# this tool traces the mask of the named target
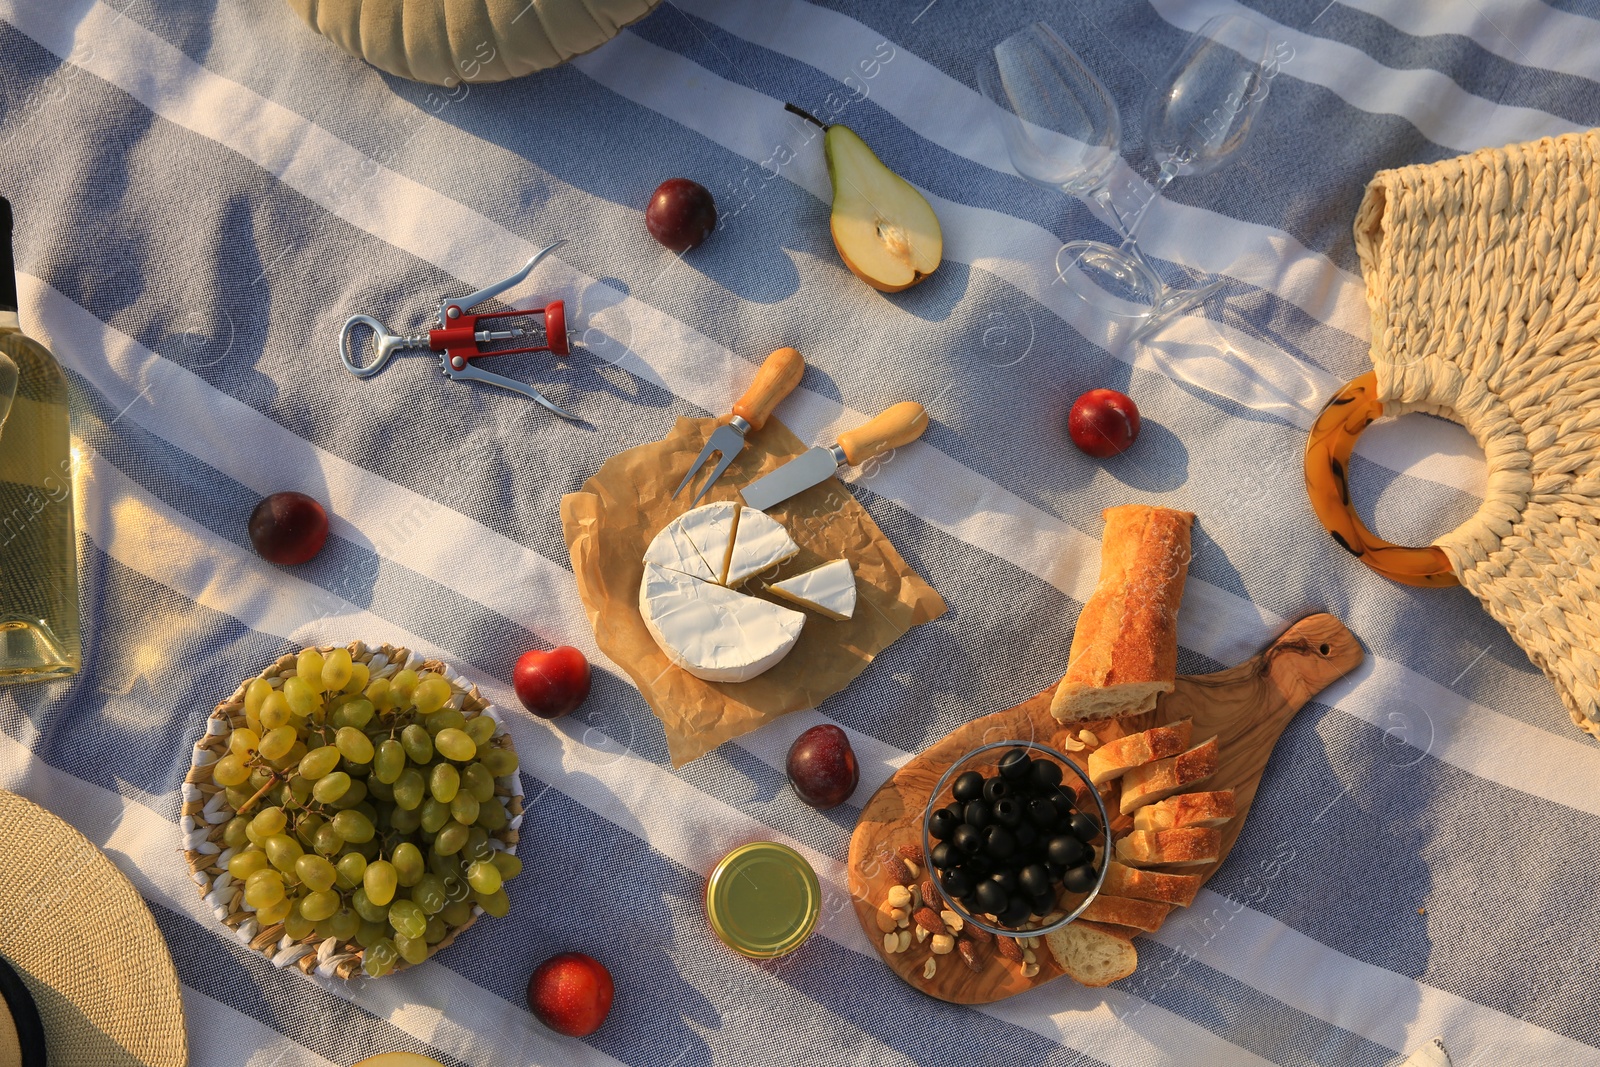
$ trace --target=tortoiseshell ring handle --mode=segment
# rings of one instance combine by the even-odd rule
[[[1413,586],[1444,587],[1460,584],[1443,550],[1436,546],[1410,547],[1393,544],[1374,535],[1361,520],[1351,502],[1348,484],[1348,464],[1358,436],[1383,414],[1383,402],[1377,397],[1376,374],[1369,371],[1346,384],[1326,405],[1311,430],[1305,457],[1305,475],[1310,502],[1319,520],[1338,543],[1379,574],[1394,581]]]

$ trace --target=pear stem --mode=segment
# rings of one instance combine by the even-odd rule
[[[805,110],[791,103],[785,103],[785,110],[794,114],[806,120],[815,125],[824,131],[828,129],[828,125],[822,122]]]

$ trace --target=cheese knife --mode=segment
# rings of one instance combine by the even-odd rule
[[[751,384],[733,407],[730,420],[715,430],[673,495],[674,499],[685,489],[714,453],[720,453],[720,459],[691,503],[696,504],[729,466],[745,445],[748,431],[761,429],[779,402],[797,386],[804,372],[804,361],[799,352],[790,346],[773,350],[764,361]]]
[[[891,406],[866,423],[840,435],[836,444],[829,446],[815,446],[747,486],[742,492],[745,505],[763,511],[833,476],[841,464],[858,465],[889,450],[908,444],[920,437],[928,425],[928,417],[922,405],[907,400]]]

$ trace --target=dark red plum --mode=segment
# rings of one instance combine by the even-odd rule
[[[258,554],[270,562],[281,565],[297,565],[312,559],[322,548],[328,535],[329,525],[326,510],[315,499],[298,492],[279,492],[266,497],[259,502],[250,516],[248,530],[251,541]]]
[[[823,724],[808,729],[797,738],[789,750],[786,763],[787,776],[800,799],[809,805],[821,809],[832,808],[848,799],[859,783],[859,768],[847,735],[837,725]]]
[[[648,230],[657,241],[674,252],[682,253],[700,245],[716,227],[717,214],[713,197],[705,187],[689,179],[673,178],[662,183],[655,191],[646,209],[646,222]]]

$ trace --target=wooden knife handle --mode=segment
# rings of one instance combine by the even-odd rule
[[[746,420],[754,430],[761,429],[776,407],[798,384],[804,372],[804,362],[800,353],[792,347],[782,347],[774,351],[765,359],[752,383],[732,408],[732,413]]]
[[[866,423],[840,435],[837,441],[850,465],[858,465],[884,452],[910,443],[920,437],[928,426],[928,417],[923,407],[916,402],[904,401],[893,405]]]

